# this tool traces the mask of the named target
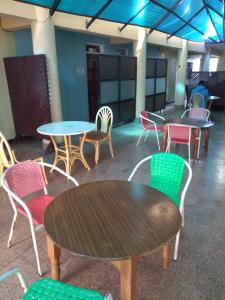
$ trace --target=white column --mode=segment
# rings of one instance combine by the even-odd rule
[[[211,49],[209,48],[207,48],[207,53],[203,54],[202,58],[201,71],[205,71],[208,72],[209,70],[209,66],[211,54]]]
[[[48,10],[38,7],[36,7],[36,13],[38,21],[34,21],[31,26],[32,32],[33,50],[34,54],[45,54],[47,59],[48,76],[49,84],[49,91],[50,101],[51,115],[52,121],[58,121],[62,120],[61,102],[60,93],[58,73],[57,58],[56,51],[55,34],[54,25],[52,19],[48,16],[49,12]]]
[[[225,50],[224,53],[223,51],[219,57],[217,68],[217,71],[225,71]]]
[[[138,30],[138,40],[133,43],[133,55],[137,57],[137,75],[136,96],[136,117],[138,117],[140,112],[140,111],[145,109],[145,93],[146,73],[146,32],[144,28],[139,27]]]
[[[175,101],[175,105],[178,106],[183,106],[184,104],[185,89],[186,79],[187,60],[188,48],[188,42],[187,40],[183,40],[183,45],[182,49],[178,50],[178,60],[177,67],[176,82]]]
[[[15,56],[16,55],[15,50],[15,45],[14,40],[13,33],[9,33],[0,29],[0,108],[0,131],[4,134],[7,139],[13,139],[15,136],[15,131],[13,118],[9,93],[6,76],[3,59],[5,57]]]

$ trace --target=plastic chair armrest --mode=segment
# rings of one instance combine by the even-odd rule
[[[151,112],[147,112],[150,114],[156,117],[162,119],[160,120],[165,120],[165,118],[161,116],[160,116],[157,114]]]
[[[28,292],[27,291],[27,286],[24,278],[21,272],[18,268],[15,268],[1,275],[0,276],[0,282],[2,282],[6,280],[16,274],[20,282],[23,289],[24,289],[24,293]]]

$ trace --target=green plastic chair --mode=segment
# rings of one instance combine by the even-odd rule
[[[15,274],[16,274],[21,284],[25,294],[22,298],[22,300],[81,300],[113,300],[110,294],[104,296],[99,292],[94,291],[69,285],[64,283],[47,278],[41,279],[35,282],[28,288],[22,274],[18,268],[14,268],[0,276],[0,282],[4,281]]]
[[[147,157],[142,160],[136,165],[128,179],[128,181],[131,181],[134,175],[140,166],[146,161],[150,161],[150,173],[149,186],[158,190],[163,193],[171,199],[178,207],[182,216],[182,226],[184,226],[184,199],[192,177],[192,171],[190,165],[181,157],[175,154],[167,153],[156,153],[158,154],[151,155]],[[176,236],[175,246],[173,259],[177,261],[177,256],[179,243],[180,231],[179,231]],[[188,177],[186,181],[182,191],[181,190],[183,179],[185,167],[187,168],[188,172]]]

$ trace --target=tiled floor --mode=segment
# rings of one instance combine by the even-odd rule
[[[169,270],[162,271],[160,253],[154,253],[150,256],[142,258],[138,266],[136,300],[171,300],[175,299],[182,300],[215,300],[225,299],[225,204],[225,114],[213,111],[211,119],[217,124],[212,128],[208,154],[206,155],[202,150],[199,162],[192,162],[193,174],[193,179],[185,200],[185,227],[181,233],[179,253],[177,263],[171,260]],[[86,146],[87,159],[92,169],[89,173],[80,163],[76,161],[73,174],[80,184],[90,181],[109,179],[117,179],[126,180],[137,162],[145,156],[158,151],[155,136],[151,135],[147,142],[142,141],[137,149],[136,144],[140,131],[140,125],[136,122],[113,129],[113,140],[115,156],[112,160],[109,154],[109,150],[107,145],[102,146],[99,166],[94,166],[93,148]],[[22,270],[28,284],[39,278],[36,268],[36,264],[28,222],[20,216],[16,225],[12,248],[7,249],[6,245],[12,217],[12,210],[4,192],[0,188],[0,272],[2,273],[11,268],[17,266]],[[62,281],[75,285],[112,293],[115,300],[119,300],[119,276],[116,270],[108,263],[101,263],[75,257],[63,251],[61,258]],[[42,151],[40,142],[27,141],[13,146],[19,159],[24,159],[28,157],[41,155]],[[20,299],[22,292],[16,277],[0,285],[0,299]],[[43,229],[37,235],[38,244],[44,276],[49,276],[49,263],[46,248],[45,233]],[[70,187],[60,177],[50,176],[50,190],[57,194]],[[137,174],[136,180],[147,183],[148,179],[147,168],[143,168],[141,172]],[[187,158],[187,148],[181,146],[172,150]],[[180,111],[168,111],[164,114],[168,116],[181,115]],[[51,161],[52,156],[48,155],[44,160]]]

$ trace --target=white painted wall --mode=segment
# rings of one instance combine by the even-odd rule
[[[13,119],[12,115],[11,104],[9,95],[7,82],[6,78],[4,65],[3,60],[4,57],[8,57],[15,56],[15,47],[13,35],[12,33],[8,33],[0,29],[0,131],[5,135],[7,139],[11,139],[15,137],[15,132]]]

